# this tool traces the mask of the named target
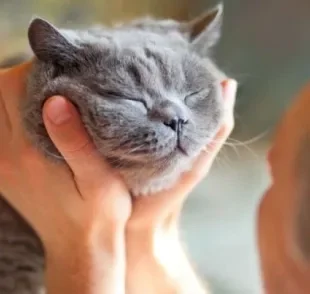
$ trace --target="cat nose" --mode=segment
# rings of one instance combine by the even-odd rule
[[[188,122],[186,119],[177,117],[174,117],[173,119],[167,120],[163,122],[164,124],[165,125],[169,127],[176,132],[178,132],[182,131],[183,126]]]

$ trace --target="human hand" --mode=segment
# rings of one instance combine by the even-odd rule
[[[100,278],[96,281],[92,280],[87,284],[105,283],[105,289],[114,277],[118,288],[123,284],[121,280],[125,276],[111,277],[110,270],[119,260],[124,271],[124,229],[131,212],[131,200],[127,189],[120,178],[115,174],[97,153],[86,132],[73,105],[61,97],[52,97],[45,103],[43,111],[45,124],[51,138],[69,165],[64,165],[52,163],[38,152],[30,143],[24,133],[18,108],[25,92],[25,84],[28,71],[30,65],[23,65],[0,73],[0,190],[10,204],[27,220],[37,233],[42,241],[46,252],[47,264],[53,264],[56,273],[66,276],[68,271],[72,270],[78,277],[81,270],[83,277],[75,280],[77,289],[85,276],[94,274],[93,269],[98,265]],[[115,293],[111,287],[107,293]],[[58,283],[63,287],[63,281]],[[71,287],[69,292],[74,292]]]
[[[237,87],[237,83],[233,80],[229,80],[222,83],[223,91],[223,97],[227,110],[221,128],[211,144],[207,148],[207,152],[203,152],[198,158],[191,171],[184,174],[173,188],[159,193],[150,197],[141,197],[133,200],[133,210],[127,225],[126,234],[127,269],[126,291],[133,294],[144,293],[206,293],[204,287],[195,273],[183,249],[178,237],[178,220],[184,201],[195,186],[202,180],[209,170],[217,154],[234,127],[233,111]]]
[[[156,194],[151,197],[140,197],[133,200],[133,210],[128,224],[129,230],[134,229],[142,230],[140,229],[151,229],[160,225],[168,225],[168,226],[176,221],[185,200],[192,190],[205,176],[208,172],[216,156],[233,129],[234,125],[233,110],[235,102],[235,98],[237,87],[237,82],[234,80],[227,80],[222,83],[223,93],[223,97],[226,108],[224,119],[221,127],[215,138],[207,148],[198,158],[190,171],[183,174],[175,186],[165,191]]]

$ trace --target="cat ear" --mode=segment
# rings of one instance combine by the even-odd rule
[[[48,22],[40,18],[35,18],[30,24],[28,31],[28,37],[30,45],[32,50],[35,55],[39,60],[47,62],[52,62],[61,65],[66,65],[72,63],[76,60],[75,57],[77,51],[77,47],[66,38],[58,29]]]
[[[206,12],[194,19],[186,23],[182,23],[181,30],[187,32],[189,40],[191,44],[193,50],[202,55],[206,55],[211,47],[213,47],[219,40],[221,36],[221,30],[223,18],[223,4],[219,4],[214,8]]]

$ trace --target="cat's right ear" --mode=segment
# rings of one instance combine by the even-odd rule
[[[30,24],[28,31],[28,37],[29,43],[33,52],[38,59],[45,62],[50,62],[61,65],[67,65],[73,63],[75,60],[76,53],[78,48],[63,35],[58,29],[48,22],[40,18],[34,18]]]
[[[181,31],[188,34],[190,44],[193,50],[199,54],[204,55],[208,54],[210,50],[219,40],[221,36],[221,30],[223,18],[223,4],[221,3],[212,9],[207,11],[201,15],[190,21],[186,23],[181,24]]]

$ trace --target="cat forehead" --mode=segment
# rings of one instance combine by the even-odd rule
[[[210,87],[217,79],[217,77],[212,70],[208,60],[202,60],[189,55],[174,55],[172,49],[169,53],[157,52],[153,49],[146,49],[146,53],[137,53],[138,47],[137,50],[131,49],[124,49],[118,54],[107,54],[102,60],[96,63],[93,67],[98,74],[94,74],[93,82],[104,85],[108,88],[112,87],[125,92],[127,91],[148,90],[151,96],[163,93],[167,90],[177,93],[196,91]]]
[[[174,85],[187,80],[188,84],[179,85],[179,88],[196,87],[202,87],[215,81],[218,76],[217,67],[207,58],[201,58],[189,49],[189,45],[187,41],[181,37],[177,36],[173,37],[162,34],[147,32],[133,28],[108,29],[96,28],[91,30],[79,31],[62,30],[62,32],[69,41],[79,46],[85,46],[84,54],[94,57],[92,65],[98,72],[102,72],[107,77],[115,77],[115,74],[122,75],[126,75],[128,69],[132,70],[137,74],[141,75],[149,81],[153,80],[155,76],[160,77],[168,84]],[[107,67],[108,64],[113,65]]]
[[[104,46],[107,48],[112,47],[125,48],[140,47],[153,46],[165,48],[184,49],[188,48],[188,43],[182,35],[176,32],[171,32],[167,34],[142,30],[138,28],[132,28],[132,27],[109,29],[99,27],[91,29],[77,31],[69,30],[61,30],[61,33],[65,36],[67,40],[76,45],[99,45]]]
[[[150,43],[157,44],[163,46],[180,46],[188,44],[186,40],[180,33],[176,31],[168,32],[163,33],[162,31],[158,31],[144,30],[137,28],[126,27],[126,28],[115,29],[115,30],[111,32],[112,37],[119,42],[123,42],[124,46],[126,44],[137,43],[141,44]]]
[[[84,54],[86,54],[101,57],[106,61],[111,60],[117,60],[118,64],[128,64],[132,58],[137,58],[147,60],[153,60],[157,66],[166,67],[178,66],[183,62],[185,67],[196,62],[201,59],[189,50],[189,44],[181,37],[172,38],[163,34],[142,31],[142,30],[126,28],[127,29],[121,29],[107,30],[99,29],[83,31],[61,31],[69,41],[80,47],[85,47]]]

